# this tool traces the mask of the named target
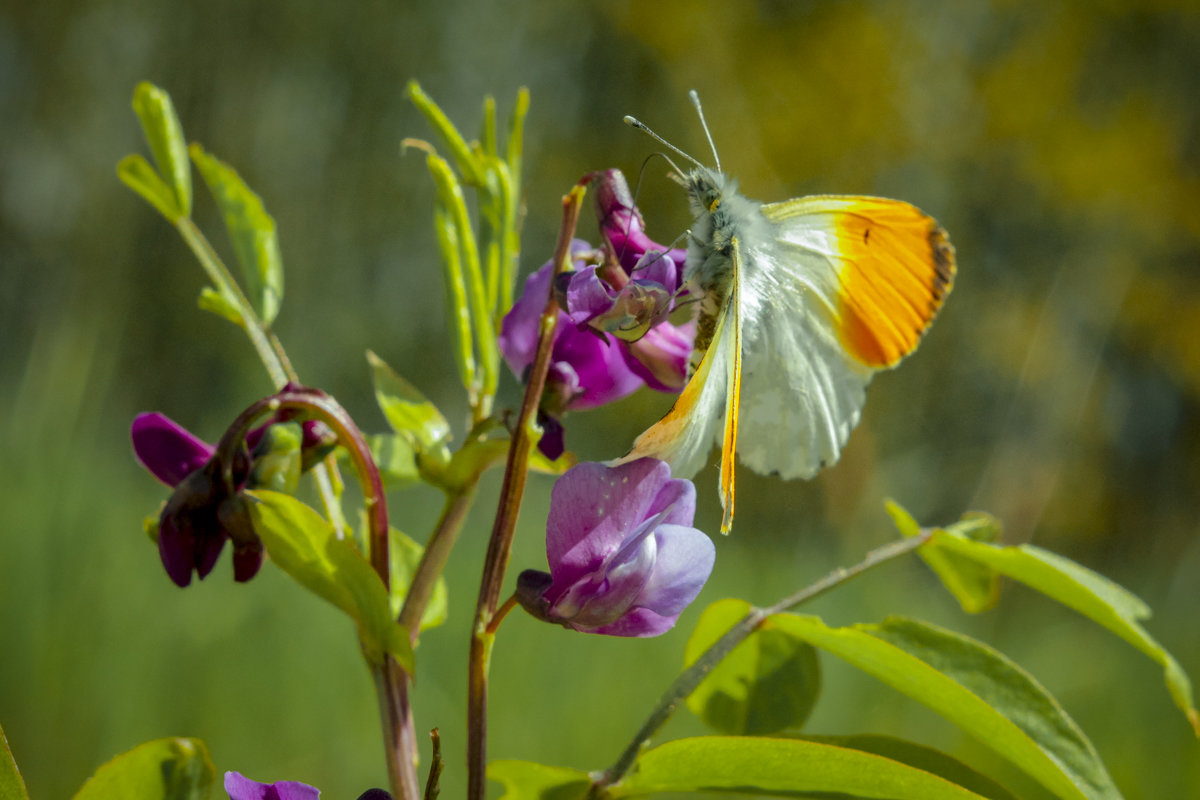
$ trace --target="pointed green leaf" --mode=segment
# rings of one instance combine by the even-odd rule
[[[128,800],[133,797],[142,800],[206,800],[217,774],[202,740],[186,738],[165,738],[144,743],[101,766],[74,796],[74,800]]]
[[[998,602],[1000,595],[1000,585],[999,574],[994,570],[974,560],[956,555],[943,549],[925,545],[917,553],[935,573],[967,613],[978,613],[991,608]],[[999,538],[999,524],[988,515],[973,514],[966,517],[955,526],[968,538],[989,542]],[[903,536],[911,537],[920,534],[919,524],[902,508],[889,500],[885,507]]]
[[[635,771],[607,791],[610,798],[632,797],[668,792],[693,792],[770,795],[776,797],[849,797],[894,800],[979,800],[982,796],[922,770],[872,753],[810,741],[777,738],[710,736],[671,741],[640,754]]]
[[[245,325],[242,315],[235,304],[211,287],[203,287],[198,298],[197,305],[202,310],[210,312],[222,317],[244,329]]]
[[[28,800],[28,793],[2,728],[0,728],[0,770],[0,800]]]
[[[178,210],[178,216],[189,216],[192,208],[192,186],[186,146],[180,122],[167,92],[147,82],[141,82],[135,88],[132,104],[151,150],[161,178],[170,189],[174,199],[173,207]]]
[[[496,118],[496,108],[495,97],[486,94],[483,105],[483,120],[481,128],[480,142],[484,154],[489,157],[497,157]]]
[[[421,560],[424,549],[420,544],[393,527],[390,531],[389,555],[392,588],[390,602],[393,617],[398,617],[402,608],[417,567]],[[447,591],[444,578],[439,577],[423,613],[420,624],[421,631],[441,625],[446,621],[448,610]]]
[[[487,778],[503,785],[504,793],[501,800],[581,800],[587,795],[591,782],[587,773],[577,770],[514,760],[491,761],[487,766]]]
[[[788,737],[876,754],[938,776],[991,800],[1016,800],[1015,796],[991,779],[941,751],[899,738],[870,734],[858,734],[845,736],[823,736],[797,735]]]
[[[1121,797],[1090,742],[1052,696],[1029,675],[1003,655],[970,638],[912,620],[889,618],[884,624],[831,628],[817,617],[783,614],[772,617],[774,623],[875,677],[936,712],[1005,757],[1063,800],[1115,800]]]
[[[183,215],[176,203],[176,199],[172,191],[145,158],[139,154],[133,154],[125,157],[118,163],[117,172],[119,179],[153,206],[171,223],[175,224]]]
[[[365,558],[349,540],[338,538],[333,527],[314,510],[290,495],[261,490],[244,492],[251,501],[247,505],[255,531],[262,541],[272,561],[302,585],[345,612],[355,621],[364,653],[372,663],[379,663],[384,653],[391,653],[408,672],[413,672],[413,655],[407,631],[393,620],[384,585]]]
[[[480,369],[481,391],[488,396],[494,395],[498,378],[498,348],[491,318],[491,311],[486,302],[486,287],[481,264],[478,244],[461,185],[445,160],[431,154],[427,159],[427,165],[436,187],[441,207],[453,226],[458,244],[474,333],[475,351]]]
[[[460,256],[460,245],[457,228],[452,219],[439,203],[435,212],[435,225],[438,241],[442,254],[447,315],[454,338],[455,359],[463,386],[471,393],[478,391],[470,314]]]
[[[506,238],[501,244],[500,306],[499,311],[501,316],[511,308],[513,301],[512,296],[516,280],[517,263],[520,250],[518,213],[521,207],[524,122],[531,104],[528,88],[520,87],[510,119],[507,146],[507,169],[498,171],[505,196],[502,217]]]
[[[1020,582],[1075,610],[1118,635],[1162,666],[1166,685],[1175,703],[1184,713],[1196,733],[1200,736],[1200,715],[1194,705],[1191,682],[1180,665],[1138,622],[1151,616],[1151,611],[1142,600],[1121,586],[1069,559],[1032,545],[1001,546],[978,540],[974,519],[965,519],[962,524],[937,530],[932,538],[920,551],[933,550],[957,559],[959,563],[968,562]]]
[[[406,87],[407,96],[425,117],[452,155],[456,167],[463,176],[467,183],[480,188],[486,185],[486,177],[475,153],[457,129],[436,103],[424,92],[416,81],[412,79]]]
[[[446,444],[450,437],[450,425],[439,410],[414,387],[402,378],[372,351],[367,351],[367,358],[372,370],[375,393],[378,405],[394,431],[407,439],[417,453],[423,455],[435,454],[446,450]]]
[[[801,727],[813,709],[821,688],[821,672],[815,649],[768,619],[723,659],[687,699],[688,708],[718,732],[737,735],[760,735]],[[749,604],[739,600],[724,600],[710,605],[705,611],[688,641],[684,655],[685,666],[689,666],[751,610]]]
[[[278,314],[283,296],[284,272],[279,248],[275,221],[266,211],[259,196],[250,189],[234,169],[208,153],[197,143],[188,148],[191,156],[223,214],[225,225],[241,268],[247,294],[264,324],[270,325]]]

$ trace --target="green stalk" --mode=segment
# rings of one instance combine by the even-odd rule
[[[587,798],[599,798],[605,788],[619,782],[634,765],[637,757],[645,745],[721,660],[749,636],[769,617],[792,609],[821,595],[862,574],[871,568],[917,549],[928,541],[933,533],[924,530],[919,536],[894,541],[869,552],[862,562],[848,568],[838,568],[810,585],[766,608],[754,608],[684,670],[662,696],[646,721],[614,764],[600,774],[593,782]]]

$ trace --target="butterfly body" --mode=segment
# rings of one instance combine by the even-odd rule
[[[954,252],[943,229],[930,217],[906,202],[861,196],[818,195],[762,205],[738,193],[736,183],[720,171],[699,165],[683,176],[693,219],[684,278],[690,291],[700,299],[691,377],[670,413],[640,436],[622,461],[650,455],[670,462],[674,474],[685,478],[703,467],[714,442],[722,447],[720,493],[725,515],[721,529],[727,532],[732,523],[735,458],[758,473],[808,479],[836,460],[861,415],[867,385],[876,371],[894,366],[916,347],[952,287],[955,271]]]

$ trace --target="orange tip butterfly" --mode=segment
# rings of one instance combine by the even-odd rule
[[[956,268],[954,250],[944,229],[931,217],[906,202],[865,196],[816,195],[763,205],[738,194],[735,182],[724,174],[695,90],[689,94],[714,155],[714,168],[706,167],[630,116],[624,119],[695,165],[688,173],[671,164],[686,189],[695,219],[690,231],[684,279],[691,295],[700,299],[690,379],[669,412],[637,438],[630,452],[615,463],[651,456],[668,462],[676,477],[691,477],[704,465],[714,442],[722,446],[719,491],[723,510],[722,533],[729,533],[734,515],[734,456],[758,473],[808,479],[835,461],[860,418],[867,385],[876,371],[892,367],[916,348],[952,288]]]

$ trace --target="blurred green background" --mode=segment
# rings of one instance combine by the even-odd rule
[[[147,78],[172,93],[187,135],[238,168],[277,220],[287,272],[287,299],[276,327],[303,379],[336,395],[368,430],[383,430],[362,352],[370,346],[459,420],[465,407],[451,366],[424,159],[400,154],[400,138],[430,134],[401,91],[415,77],[468,134],[477,130],[483,94],[495,93],[503,116],[521,84],[531,88],[523,274],[550,256],[560,195],[586,171],[617,166],[634,178],[654,145],[620,123],[630,113],[703,159],[707,150],[685,93],[699,89],[724,163],[748,195],[770,201],[810,192],[868,193],[909,199],[943,222],[958,249],[958,286],[920,350],[896,372],[880,376],[841,463],[806,485],[740,473],[738,532],[720,541],[714,578],[675,632],[651,642],[580,636],[515,615],[503,626],[493,661],[491,755],[595,769],[610,764],[675,672],[700,605],[731,594],[764,604],[893,536],[881,502],[891,495],[927,522],[949,522],[971,507],[1002,517],[1010,542],[1034,541],[1097,569],[1137,592],[1157,611],[1149,629],[1200,678],[1200,515],[1200,14],[1195,2],[693,3],[412,2],[51,0],[0,9],[0,276],[0,718],[34,798],[67,797],[100,763],[150,737],[193,734],[208,741],[218,766],[264,780],[303,779],[337,800],[384,782],[375,701],[348,622],[270,568],[249,585],[233,585],[227,555],[207,581],[180,592],[166,577],[140,526],[167,495],[131,458],[127,426],[137,411],[160,409],[210,440],[270,384],[239,330],[194,306],[203,277],[173,229],[115,179],[116,160],[145,146],[129,103],[135,82]],[[910,613],[976,635],[1004,650],[1051,688],[1091,736],[1129,799],[1200,797],[1200,750],[1149,660],[1073,614],[1018,589],[981,617],[967,619],[916,561],[891,565],[811,607],[836,624]],[[497,484],[486,482],[450,566],[452,622],[422,639],[417,727],[440,726],[447,757],[444,797],[461,795],[466,637]],[[932,714],[826,658],[826,691],[809,726],[814,733],[892,733],[949,750],[1036,799],[1040,792]],[[612,458],[670,403],[649,391],[568,420],[571,446],[585,459]],[[656,237],[667,242],[687,228],[686,204],[659,161],[650,161],[638,200]],[[532,481],[512,568],[544,566],[541,537],[550,480]],[[441,506],[432,489],[393,494],[393,522],[422,541]],[[701,526],[717,530],[713,469],[698,477]],[[197,184],[197,220],[231,257],[210,199]],[[666,734],[699,733],[700,723],[681,715]],[[510,379],[501,405],[518,397]]]

